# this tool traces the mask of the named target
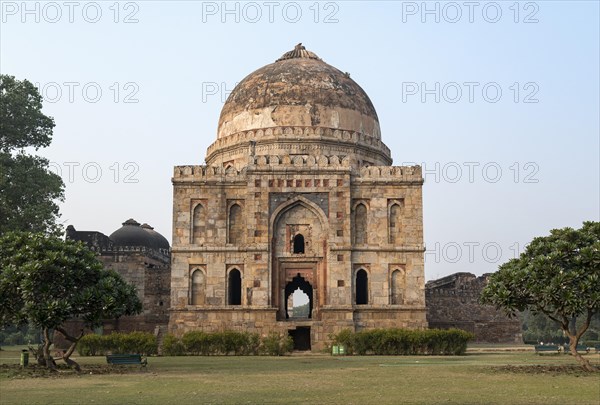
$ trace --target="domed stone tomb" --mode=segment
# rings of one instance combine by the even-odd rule
[[[274,62],[259,69],[247,76],[234,88],[222,109],[218,126],[217,141],[209,148],[206,160],[209,165],[221,162],[234,163],[238,168],[248,164],[248,144],[252,141],[255,155],[279,154],[284,152],[303,153],[314,155],[343,154],[356,166],[364,163],[391,165],[390,151],[381,141],[380,129],[377,114],[371,101],[365,91],[345,73],[326,63],[299,43],[293,51],[288,52]]]
[[[205,165],[175,166],[173,179],[174,193],[170,332],[179,335],[191,330],[245,330],[263,333],[275,330],[292,335],[297,349],[321,349],[327,344],[330,334],[349,328],[353,330],[390,327],[425,328],[422,192],[422,169],[417,166],[393,166],[389,149],[383,143],[376,111],[366,92],[345,73],[326,63],[315,54],[300,44],[275,61],[251,73],[235,87],[222,109],[215,142],[208,148]]]

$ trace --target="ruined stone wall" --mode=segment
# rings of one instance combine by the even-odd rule
[[[134,331],[153,331],[159,325],[167,325],[169,314],[168,309],[170,297],[170,263],[162,258],[152,258],[141,252],[133,252],[123,253],[116,252],[112,254],[104,253],[99,258],[106,268],[112,269],[119,273],[127,282],[135,286],[138,296],[143,306],[142,313],[136,316],[121,317],[119,320],[106,322],[105,330]]]
[[[475,341],[493,343],[522,343],[521,327],[518,319],[510,319],[502,312],[491,306],[479,304],[479,299],[482,289],[486,286],[488,274],[478,277],[469,273],[457,273],[437,280],[428,282],[426,287],[427,318],[430,328],[439,328],[444,329],[457,328],[472,332],[475,336]]]

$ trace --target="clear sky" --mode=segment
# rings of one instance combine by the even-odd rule
[[[424,216],[427,280],[464,270],[478,274],[493,271],[517,252],[532,238],[559,227],[580,227],[583,220],[600,220],[599,159],[599,6],[597,1],[473,2],[314,1],[204,2],[196,1],[72,2],[0,1],[0,72],[38,83],[45,99],[44,112],[56,119],[53,144],[39,153],[49,158],[66,183],[66,201],[61,207],[61,221],[82,230],[96,230],[110,234],[130,217],[150,224],[170,240],[172,215],[171,177],[174,165],[203,164],[206,148],[215,140],[219,112],[227,95],[244,76],[273,61],[300,42],[330,64],[349,74],[369,95],[379,114],[383,140],[391,149],[395,164],[417,163],[425,166]]]

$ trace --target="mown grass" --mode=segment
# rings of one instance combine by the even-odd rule
[[[128,374],[86,374],[45,378],[15,377],[8,374],[0,375],[0,403],[5,404],[150,404],[237,403],[386,404],[414,403],[435,404],[600,404],[600,374],[549,372],[524,373],[507,370],[505,366],[555,365],[562,366],[574,365],[574,360],[570,356],[536,355],[531,352],[506,352],[495,353],[478,351],[461,357],[433,356],[391,356],[335,357],[319,355],[280,357],[150,357],[147,371],[138,371],[134,366]],[[18,351],[2,351],[0,355],[0,363],[18,363]],[[105,364],[105,357],[77,358],[83,366]],[[600,365],[600,354],[587,355],[596,365]]]

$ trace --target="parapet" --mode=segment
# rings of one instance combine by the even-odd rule
[[[395,181],[423,183],[422,172],[422,167],[417,165],[415,166],[366,166],[361,168],[355,178],[356,181]]]

